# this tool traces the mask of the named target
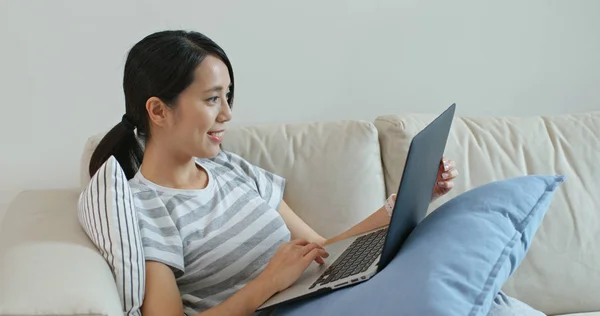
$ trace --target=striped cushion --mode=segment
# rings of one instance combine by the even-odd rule
[[[137,219],[130,187],[123,171],[115,158],[111,156],[97,171],[79,197],[78,210],[78,218],[81,225],[88,236],[95,245],[110,267],[114,277],[123,307],[124,315],[141,315],[140,307],[143,301],[145,281],[145,273],[144,258]]]

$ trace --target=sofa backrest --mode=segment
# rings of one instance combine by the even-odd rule
[[[223,149],[236,153],[256,165],[286,178],[286,185],[284,199],[296,213],[314,229],[325,237],[333,237],[361,221],[383,205],[386,195],[377,131],[372,123],[359,121],[324,122],[269,125],[229,128],[224,138]],[[90,138],[85,146],[81,161],[81,185],[86,186],[90,178],[87,171],[91,154],[104,134],[99,134]]]
[[[549,314],[600,310],[600,249],[598,245],[600,233],[600,112],[546,117],[455,117],[445,155],[456,161],[460,172],[453,191],[432,204],[431,211],[449,199],[472,188],[492,181],[529,174],[564,174],[568,179],[557,192],[545,218],[533,241],[529,252],[519,268],[505,286],[506,292]],[[375,122],[380,138],[387,194],[393,193],[397,190],[411,138],[434,119],[436,115],[397,115],[378,117]]]

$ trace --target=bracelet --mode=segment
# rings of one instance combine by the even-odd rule
[[[393,210],[395,203],[394,196],[395,198],[396,194],[393,194],[389,196],[384,206],[387,212],[390,217],[392,216]]]

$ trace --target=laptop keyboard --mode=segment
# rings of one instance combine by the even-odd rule
[[[354,275],[364,272],[369,268],[381,253],[387,232],[387,228],[361,236],[357,238],[353,242],[342,254],[308,289],[311,289],[318,285],[324,285]]]

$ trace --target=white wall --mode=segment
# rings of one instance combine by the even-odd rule
[[[123,64],[128,48],[150,32],[170,28],[194,29],[206,33],[223,46],[232,59],[237,83],[234,122],[238,124],[344,119],[373,119],[376,115],[413,111],[438,112],[454,101],[458,103],[459,114],[485,114],[520,115],[549,114],[600,109],[600,0],[423,1],[414,0],[288,1],[65,1],[34,1],[0,0],[0,80],[2,115],[0,122],[0,191],[24,188],[69,187],[78,185],[79,158],[86,138],[115,124],[124,111],[121,85]]]

